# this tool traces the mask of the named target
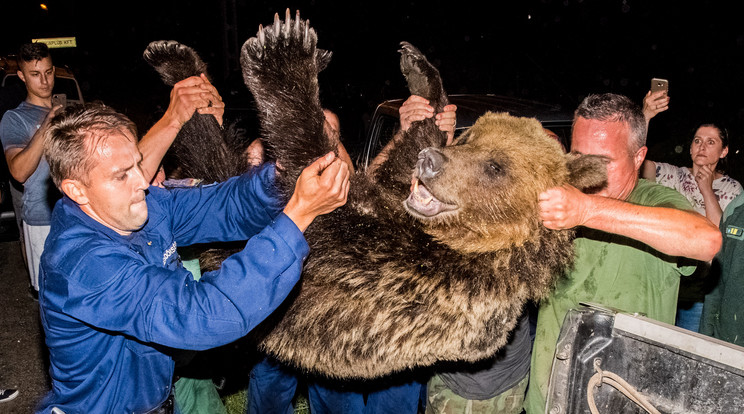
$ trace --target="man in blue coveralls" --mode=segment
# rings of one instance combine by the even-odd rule
[[[349,168],[331,152],[304,170],[287,205],[282,205],[274,188],[275,167],[270,164],[220,184],[200,187],[168,190],[148,186],[148,178],[143,173],[134,124],[124,116],[101,104],[67,110],[52,122],[44,150],[54,182],[64,196],[55,206],[49,235],[41,261],[40,294],[41,317],[50,354],[51,391],[37,409],[44,413],[172,413],[171,383],[174,367],[170,349],[201,350],[223,345],[244,336],[278,306],[298,281],[303,261],[309,249],[302,233],[318,215],[325,214],[347,202]],[[177,245],[249,239],[244,250],[227,258],[219,270],[203,274],[199,283],[181,264],[176,250]]]

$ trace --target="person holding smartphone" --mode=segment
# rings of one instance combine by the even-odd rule
[[[48,165],[42,156],[44,136],[50,121],[61,107],[52,105],[52,94],[55,70],[47,45],[43,43],[22,44],[18,56],[18,76],[24,82],[27,93],[26,99],[14,109],[7,111],[0,122],[0,137],[11,176],[24,186],[20,215],[22,220],[21,229],[21,238],[25,252],[30,280],[30,292],[33,297],[38,297],[38,275],[39,259],[49,230],[52,207],[59,195],[50,183]]]
[[[725,163],[729,148],[729,139],[725,128],[713,123],[703,123],[696,128],[690,145],[691,167],[680,167],[665,163],[645,160],[642,167],[641,176],[646,179],[677,190],[686,197],[696,211],[718,226],[721,220],[722,213],[728,204],[742,192],[742,186],[738,181],[727,175],[722,167]],[[699,332],[704,297],[711,287],[706,285],[709,266],[700,265],[694,275],[681,280],[676,325],[694,332]],[[669,108],[669,99],[665,92],[649,92],[644,99],[644,113],[647,123],[657,114]]]

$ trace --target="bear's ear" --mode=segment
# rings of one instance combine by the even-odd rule
[[[596,155],[588,155],[572,152],[566,155],[566,162],[569,173],[568,179],[568,183],[586,193],[592,193],[600,190],[607,184],[607,157]]]

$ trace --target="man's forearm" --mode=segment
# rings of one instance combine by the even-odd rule
[[[673,256],[680,256],[705,261],[711,260],[720,249],[722,240],[720,231],[706,217],[691,211],[685,211],[672,208],[641,206],[601,196],[588,196],[589,205],[587,209],[587,217],[583,224],[584,226],[625,236],[640,241],[661,252]]]
[[[39,128],[25,148],[12,148],[5,152],[9,170],[14,179],[21,183],[25,183],[28,179],[36,170],[43,155],[44,134],[47,128]]]
[[[165,154],[173,142],[181,128],[181,124],[176,120],[166,114],[159,120],[152,127],[142,138],[138,143],[138,147],[143,157],[141,168],[147,180],[152,181],[156,174],[160,164]]]

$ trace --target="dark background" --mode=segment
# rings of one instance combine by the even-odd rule
[[[731,135],[730,174],[741,181],[744,176],[739,160],[744,128],[744,113],[738,99],[741,95],[744,29],[736,2],[688,2],[625,0],[596,0],[454,1],[445,3],[430,1],[291,1],[287,2],[234,0],[126,1],[48,0],[44,11],[37,2],[3,2],[1,13],[4,28],[0,43],[0,54],[14,53],[20,43],[39,37],[76,36],[77,49],[53,49],[54,64],[70,66],[80,81],[86,100],[99,99],[129,115],[143,131],[164,111],[169,91],[140,57],[150,40],[175,39],[196,49],[210,66],[210,75],[229,107],[228,116],[251,114],[251,99],[243,84],[238,62],[239,50],[244,41],[255,34],[259,24],[270,24],[274,13],[299,9],[319,34],[319,47],[334,51],[334,59],[320,77],[321,101],[340,115],[345,143],[353,155],[363,140],[367,121],[379,101],[407,96],[398,65],[398,43],[404,39],[419,47],[440,70],[449,93],[492,93],[561,103],[570,111],[589,93],[610,92],[625,94],[640,103],[653,76],[670,80],[671,109],[652,120],[649,138],[649,158],[689,166],[689,143],[695,126],[705,121],[723,121]]]

